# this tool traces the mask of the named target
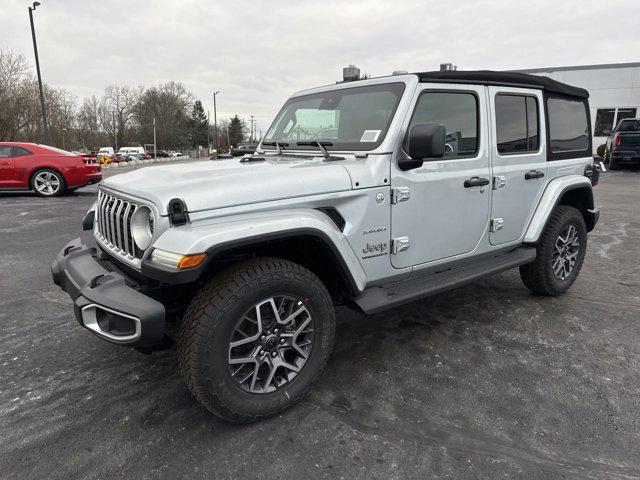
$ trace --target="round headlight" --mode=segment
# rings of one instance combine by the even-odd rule
[[[150,245],[152,237],[154,225],[153,213],[151,209],[145,206],[141,206],[136,210],[131,219],[131,227],[133,239],[140,250],[146,250]]]

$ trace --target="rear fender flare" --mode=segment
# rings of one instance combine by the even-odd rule
[[[533,216],[526,231],[524,239],[524,243],[529,244],[533,244],[537,243],[552,213],[563,197],[568,192],[578,190],[585,190],[588,199],[586,207],[581,210],[587,224],[587,231],[592,230],[595,223],[596,212],[594,208],[594,203],[592,187],[590,180],[586,177],[578,175],[572,175],[552,180],[547,186],[537,206]]]

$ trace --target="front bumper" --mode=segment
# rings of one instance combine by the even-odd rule
[[[81,239],[77,238],[65,246],[59,253],[51,268],[54,283],[68,293],[74,302],[74,310],[76,318],[81,325],[107,341],[137,347],[150,347],[161,344],[164,338],[166,313],[163,305],[138,290],[135,281],[124,274],[107,268],[99,259],[98,251],[82,244]]]

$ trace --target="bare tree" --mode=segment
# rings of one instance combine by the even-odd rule
[[[134,108],[137,99],[137,95],[139,91],[128,86],[109,85],[105,88],[104,105],[106,109],[105,116],[111,115],[115,117],[116,125],[116,143],[121,146],[125,143],[126,129],[134,115]]]
[[[30,130],[37,124],[39,113],[34,89],[35,83],[28,73],[29,66],[24,56],[20,55],[15,55],[10,52],[0,50],[0,140],[15,140],[24,130]]]
[[[74,149],[80,146],[81,142],[78,135],[76,117],[76,107],[77,97],[67,90],[63,89],[55,89],[45,86],[45,104],[47,109],[52,141],[53,144],[71,149]]]
[[[29,65],[23,56],[0,50],[0,140],[40,141],[42,128],[41,119],[41,109],[38,99],[38,87]],[[44,85],[46,102],[45,107],[49,115],[50,124],[55,131],[54,144],[61,145],[64,131],[73,133],[75,121],[75,96],[68,91],[54,88]]]
[[[192,95],[180,82],[167,82],[147,89],[118,85],[108,85],[102,97],[93,96],[83,100],[78,109],[77,98],[70,91],[45,85],[45,99],[53,145],[71,150],[83,147],[93,148],[110,145],[121,146],[135,142],[140,144],[153,143],[153,121],[155,117],[158,146],[164,149],[184,148],[189,146],[191,132],[189,116],[194,100]],[[42,130],[41,115],[37,83],[33,74],[33,68],[22,55],[16,55],[9,51],[0,50],[0,141],[40,141]],[[218,130],[221,146],[226,146],[226,121],[220,121]]]
[[[113,144],[113,139],[109,139],[107,132],[101,126],[101,117],[102,101],[95,95],[83,100],[77,115],[77,121],[78,133],[84,146],[95,147],[107,146]]]

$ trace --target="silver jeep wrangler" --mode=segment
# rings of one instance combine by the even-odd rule
[[[146,350],[161,348],[169,339],[176,340],[180,369],[192,393],[210,411],[230,421],[251,422],[277,413],[301,400],[325,365],[335,342],[335,305],[345,305],[366,313],[377,312],[518,266],[524,285],[539,295],[559,295],[574,283],[585,257],[587,236],[598,220],[592,190],[599,174],[592,164],[588,92],[542,77],[514,73],[461,71],[406,74],[327,86],[296,93],[285,103],[255,153],[240,159],[149,167],[103,180],[96,202],[83,221],[85,230],[93,230],[95,245],[85,246],[78,238],[63,248],[52,266],[53,280],[72,297],[78,323],[105,340]]]

